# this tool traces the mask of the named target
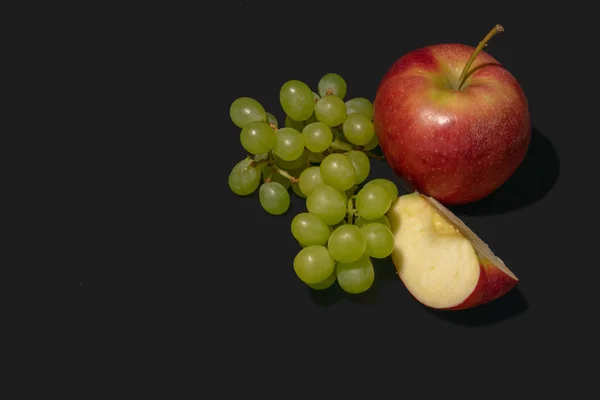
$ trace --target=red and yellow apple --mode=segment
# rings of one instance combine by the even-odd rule
[[[433,198],[416,192],[403,195],[398,198],[387,213],[395,240],[395,246],[391,257],[400,278],[413,297],[426,306],[437,309],[458,310],[470,308],[490,302],[504,295],[518,283],[518,279],[515,275],[468,226],[453,213]]]
[[[531,139],[530,116],[526,97],[515,77],[494,58],[482,50],[494,34],[504,29],[498,24],[476,48],[461,44],[440,44],[428,46],[405,54],[393,64],[381,81],[374,100],[374,123],[380,146],[387,162],[397,175],[408,180],[416,191],[433,197],[445,205],[469,203],[486,197],[502,185],[516,170],[524,158]]]

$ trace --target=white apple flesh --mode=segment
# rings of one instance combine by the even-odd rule
[[[504,295],[517,284],[518,278],[465,223],[435,199],[416,192],[400,196],[392,206],[387,215],[395,238],[395,248],[391,257],[400,278],[413,297],[426,306],[437,309],[457,310],[470,308],[487,303]]]

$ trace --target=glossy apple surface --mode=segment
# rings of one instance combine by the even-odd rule
[[[488,53],[482,51],[475,59],[461,88],[457,89],[460,74],[476,48],[461,44],[438,44],[415,50],[406,54],[393,64],[381,81],[374,102],[374,123],[379,143],[388,163],[395,173],[409,181],[417,191],[433,197],[445,205],[469,203],[486,197],[498,188],[516,171],[526,154],[531,138],[531,126],[527,99],[515,77]]]

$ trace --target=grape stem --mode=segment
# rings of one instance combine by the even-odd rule
[[[290,180],[291,183],[294,184],[299,182],[299,179],[291,175],[286,171],[281,169],[274,164],[273,163],[272,167],[275,172],[278,173],[283,176]]]
[[[382,156],[380,156],[370,151],[362,151],[368,156],[375,159],[379,160],[383,160],[385,158]]]
[[[267,163],[271,166],[274,172],[278,173],[288,179],[289,179],[292,184],[299,182],[299,178],[294,177],[286,171],[282,169],[275,165],[274,159],[272,154],[270,151],[267,159],[256,161],[252,161],[249,165],[254,168],[262,164]],[[265,182],[267,182],[266,178]]]
[[[267,163],[270,161],[267,159],[262,159],[264,160],[255,161],[251,161],[250,166],[254,168],[262,164]]]
[[[347,208],[347,220],[348,224],[353,224],[353,218],[356,210],[354,208],[354,203],[355,193],[357,189],[357,186],[353,186],[353,187],[349,189],[346,193],[348,197]]]
[[[347,220],[348,224],[353,224],[353,220],[354,212],[353,213],[354,205],[354,201],[352,197],[351,196],[348,200],[347,209]]]
[[[334,151],[342,151],[344,152],[353,150],[353,149],[351,145],[342,141],[338,139],[335,139],[330,146],[330,149]]]
[[[380,160],[384,159],[384,157],[378,155],[370,151],[365,151],[362,146],[358,146],[354,147],[351,145],[338,139],[335,139],[330,146],[330,151],[335,152],[348,152],[353,150],[362,151],[368,156],[372,158]]]

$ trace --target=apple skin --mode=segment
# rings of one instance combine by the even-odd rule
[[[486,197],[501,186],[517,169],[524,158],[531,140],[531,125],[527,99],[519,83],[495,58],[483,51],[477,57],[461,90],[455,90],[462,70],[475,49],[470,46],[455,43],[432,45],[406,53],[392,65],[381,81],[374,100],[374,123],[380,146],[387,162],[397,175],[408,180],[415,190],[432,197],[446,205],[470,203]]]

